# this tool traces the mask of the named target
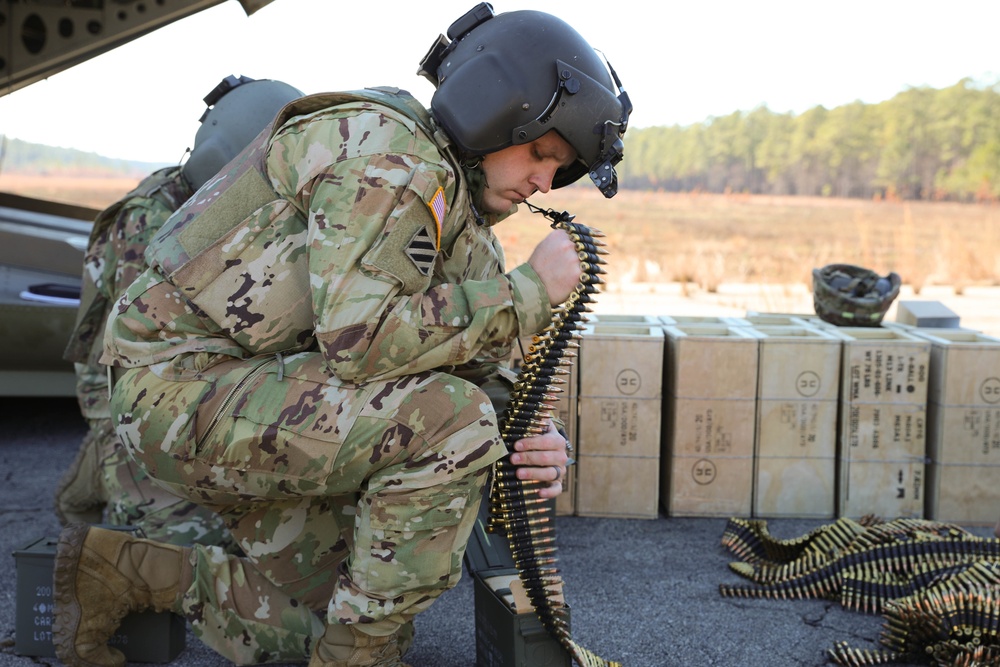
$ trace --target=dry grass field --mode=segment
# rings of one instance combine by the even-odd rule
[[[41,174],[23,174],[0,172],[0,191],[10,193],[100,209],[113,202],[137,185],[138,179],[122,177],[111,178],[97,177],[47,175]]]
[[[534,198],[534,204],[575,213],[577,221],[604,231],[609,251],[608,281],[690,283],[710,293],[723,283],[811,284],[811,269],[831,263],[851,263],[882,272],[895,271],[917,292],[926,285],[952,285],[959,291],[969,285],[1000,285],[1000,205],[929,202],[895,202],[796,197],[690,194],[621,191],[611,200],[605,200],[596,189],[575,187]],[[523,260],[546,230],[540,227],[546,221],[523,210],[497,229],[512,262]]]
[[[835,262],[857,264],[884,273],[895,270],[917,294],[924,286],[951,285],[959,292],[969,286],[1000,284],[1000,205],[938,202],[895,202],[796,197],[657,193],[624,190],[608,201],[592,187],[572,187],[533,198],[534,205],[573,212],[577,221],[603,231],[609,251],[608,282],[683,283],[711,292],[724,283],[810,284],[812,268]],[[131,189],[134,179],[70,178],[0,174],[0,190],[101,208]],[[547,220],[522,208],[514,217],[497,226],[511,266],[526,259],[534,245],[548,232]]]

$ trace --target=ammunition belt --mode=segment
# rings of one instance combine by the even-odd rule
[[[720,585],[722,596],[789,599],[818,598],[837,600],[847,610],[882,614],[885,621],[880,641],[884,649],[856,649],[840,641],[828,654],[837,665],[856,667],[932,660],[929,664],[962,667],[1000,666],[1000,539],[978,537],[955,525],[909,518],[885,522],[866,516],[860,523],[844,518],[794,540],[780,541],[767,534],[765,522],[731,518],[723,536],[722,544],[743,561],[730,564],[732,570],[753,583],[745,586]]]
[[[552,324],[534,337],[527,351],[507,407],[500,419],[500,433],[510,452],[517,440],[546,432],[557,398],[552,390],[554,385],[564,383],[575,354],[583,318],[601,283],[604,248],[598,232],[573,221],[573,216],[565,212],[544,211],[529,205],[533,212],[541,213],[551,220],[551,227],[566,231],[576,244],[582,270],[581,281],[565,303],[554,310]],[[525,591],[541,624],[581,667],[621,667],[619,663],[605,660],[577,644],[570,636],[567,606],[562,596],[562,580],[556,567],[553,505],[537,494],[545,482],[516,479],[516,466],[510,463],[508,454],[495,464],[489,498],[488,531],[506,536]]]

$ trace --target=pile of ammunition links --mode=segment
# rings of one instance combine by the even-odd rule
[[[731,569],[753,583],[740,586],[720,585],[722,596],[790,599],[821,598],[837,601],[848,610],[883,615],[884,623],[880,641],[884,649],[858,649],[841,642],[828,652],[833,663],[853,667],[904,663],[954,667],[1000,667],[1000,539],[980,538],[955,525],[919,519],[882,520],[869,516],[857,522],[845,517],[792,540],[779,540],[770,535],[764,520],[730,519],[721,544],[742,561],[730,564]]]
[[[552,227],[566,231],[575,242],[582,268],[582,279],[567,301],[555,310],[552,323],[535,337],[526,354],[507,408],[500,419],[500,433],[510,452],[515,442],[525,437],[545,433],[557,399],[574,359],[584,315],[602,283],[604,244],[596,239],[600,233],[574,222],[572,215],[529,207],[535,212],[543,214],[552,221]],[[495,467],[489,501],[490,517],[488,529],[507,538],[526,594],[543,626],[567,651],[578,664],[584,667],[608,667],[621,665],[603,659],[575,643],[570,636],[567,607],[562,596],[562,580],[556,567],[553,508],[547,500],[538,496],[538,490],[547,483],[517,480],[516,469],[505,456]]]

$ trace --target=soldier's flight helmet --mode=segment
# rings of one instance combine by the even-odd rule
[[[817,315],[826,322],[839,326],[879,326],[891,304],[898,294],[901,286],[901,279],[894,271],[883,277],[871,270],[848,264],[832,264],[813,270],[813,283],[814,305]]]
[[[623,139],[632,105],[612,67],[576,30],[557,17],[538,11],[517,11],[495,14],[491,5],[483,1],[450,26],[447,37],[441,35],[424,58],[418,71],[437,87],[430,104],[432,114],[459,148],[470,156],[485,155],[513,145],[530,142],[555,129],[577,152],[579,162],[556,173],[551,187],[558,188],[571,184],[587,173],[607,198],[617,193],[617,177],[614,167],[623,157]]]
[[[194,147],[181,172],[195,191],[245,148],[274,118],[278,111],[291,101],[303,96],[303,92],[284,82],[273,80],[257,80],[243,76],[226,76],[204,99],[207,108],[200,120],[201,124],[196,134]]]

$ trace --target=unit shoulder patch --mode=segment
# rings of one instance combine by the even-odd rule
[[[438,232],[438,239],[432,239],[427,227],[420,227],[411,239],[404,252],[422,275],[429,276],[433,268],[440,242],[440,226]]]

